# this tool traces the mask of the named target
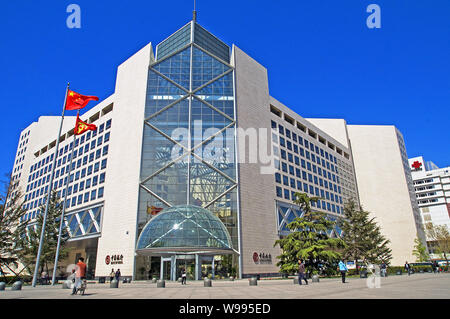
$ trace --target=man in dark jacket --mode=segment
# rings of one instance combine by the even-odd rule
[[[411,273],[411,269],[410,265],[406,260],[405,264],[404,269],[405,267],[405,271],[408,273],[408,277]]]
[[[304,279],[307,286],[308,284],[308,282],[306,278],[305,271],[305,265],[302,259],[301,258],[298,262],[299,266],[298,271],[298,279],[299,285],[302,285],[302,279]]]

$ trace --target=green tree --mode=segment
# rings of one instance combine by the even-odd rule
[[[335,263],[342,257],[340,251],[345,247],[344,241],[338,238],[331,238],[326,234],[335,228],[336,222],[327,219],[325,213],[317,212],[311,210],[311,202],[316,202],[320,199],[316,197],[308,197],[308,195],[303,193],[296,193],[296,198],[295,203],[300,206],[303,216],[296,219],[286,226],[292,231],[286,237],[276,240],[274,246],[279,245],[282,251],[281,255],[276,257],[279,261],[277,265],[282,273],[292,273],[298,270],[298,260],[302,258],[305,262],[307,272],[317,274],[320,270],[320,268],[335,267]]]
[[[353,201],[351,200],[346,203],[344,210],[344,218],[339,222],[343,233],[342,238],[346,242],[346,247],[343,252],[345,259],[354,260],[358,270],[358,260],[362,260],[363,264],[372,263],[380,263],[384,261],[388,265],[392,257],[392,251],[389,247],[390,241],[385,238],[381,233],[380,227],[376,223],[375,218],[369,218],[369,212],[365,211]]]
[[[25,212],[22,207],[23,205],[22,197],[19,191],[14,191],[14,186],[10,180],[6,182],[2,182],[3,189],[0,195],[0,271],[5,279],[4,267],[16,275],[17,275],[10,267],[11,265],[18,266],[18,260],[14,253],[15,233],[19,226],[21,218],[24,216]]]
[[[44,241],[42,246],[40,262],[40,272],[46,270],[48,274],[49,265],[53,265],[56,253],[59,230],[61,213],[63,208],[62,203],[58,197],[56,191],[53,191],[50,197],[50,201],[48,210],[44,237]],[[15,247],[17,255],[24,264],[28,265],[31,274],[34,270],[35,262],[38,251],[45,209],[45,203],[40,208],[40,213],[37,218],[37,222],[34,226],[28,227],[17,234]],[[66,227],[63,228],[60,245],[59,259],[62,260],[68,256],[69,249],[65,247],[65,244],[70,237]]]
[[[435,251],[439,254],[443,254],[443,255],[448,267],[448,262],[447,253],[450,253],[450,233],[447,225],[435,225],[429,221],[425,226],[426,235],[431,241]]]
[[[427,248],[422,242],[418,236],[417,236],[414,241],[415,246],[414,244],[413,254],[416,258],[417,263],[418,262],[422,262],[429,261],[430,259],[430,257],[428,253]]]

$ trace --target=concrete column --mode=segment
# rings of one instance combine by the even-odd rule
[[[200,278],[200,276],[201,262],[198,254],[195,254],[195,280],[199,280]]]
[[[171,281],[175,281],[176,279],[176,255],[172,256],[171,257],[171,272],[170,279]]]
[[[160,272],[160,280],[161,280],[165,279],[163,278],[164,272],[164,260],[162,256],[161,257]]]

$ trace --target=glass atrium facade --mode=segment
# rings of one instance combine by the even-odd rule
[[[234,70],[230,63],[230,50],[228,46],[194,22],[190,22],[157,46],[156,61],[149,67],[143,138],[138,220],[138,237],[144,227],[152,217],[152,207],[165,209],[179,205],[194,205],[205,208],[219,218],[226,228],[230,236],[232,250],[238,252],[238,239],[237,170],[235,158],[235,116],[234,93]],[[146,257],[138,256],[136,260],[136,278],[140,278],[148,269],[153,261],[148,261]],[[233,262],[237,267],[237,257],[233,256]]]

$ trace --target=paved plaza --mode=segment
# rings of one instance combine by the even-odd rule
[[[249,286],[248,280],[224,281],[213,281],[212,287],[204,287],[202,281],[197,282],[189,281],[185,287],[177,282],[166,281],[166,288],[157,288],[155,284],[148,281],[135,282],[126,284],[121,283],[118,289],[110,288],[109,283],[103,284],[89,284],[85,295],[70,296],[71,290],[63,289],[61,285],[53,286],[38,286],[34,288],[26,286],[20,291],[12,291],[9,287],[4,291],[0,291],[0,299],[304,299],[308,298],[321,299],[333,299],[337,298],[350,299],[358,298],[363,299],[413,299],[417,298],[434,299],[448,299],[450,295],[450,274],[426,274],[403,275],[399,276],[393,275],[386,278],[380,278],[380,288],[368,288],[366,279],[356,278],[349,278],[347,284],[342,284],[339,278],[327,279],[321,279],[319,283],[313,283],[309,280],[309,285],[294,285],[292,279],[260,280],[257,286]]]

